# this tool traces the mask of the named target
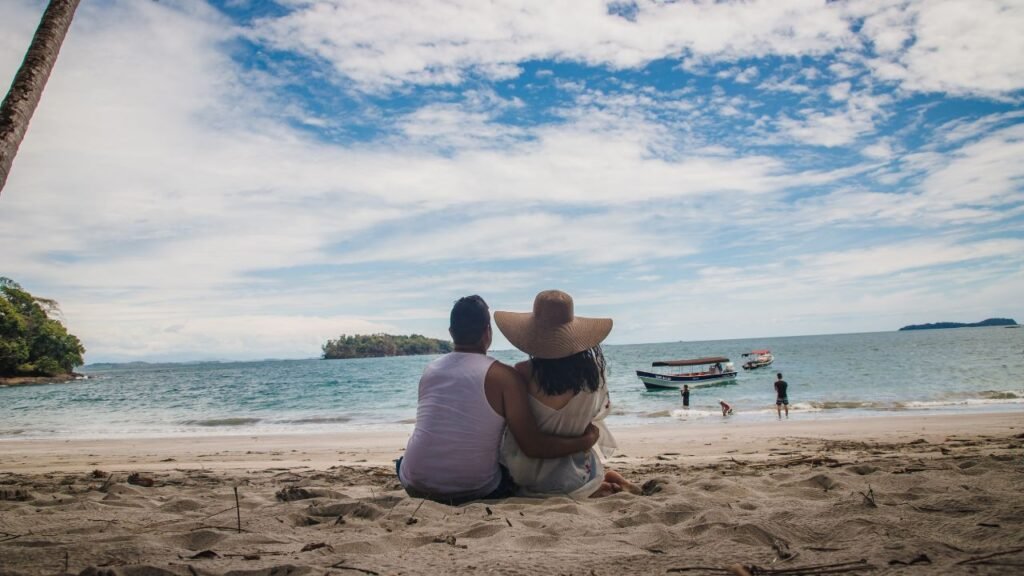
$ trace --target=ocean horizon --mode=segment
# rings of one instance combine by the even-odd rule
[[[613,410],[608,420],[609,427],[675,423],[681,426],[722,421],[717,402],[723,398],[737,410],[730,423],[776,419],[773,384],[777,371],[790,383],[791,418],[836,419],[910,413],[942,413],[1024,410],[1024,331],[994,327],[839,334],[605,346]],[[91,363],[80,370],[87,378],[71,384],[0,387],[0,439],[37,438],[102,438],[307,433],[412,429],[415,417],[417,383],[424,366],[437,356],[405,356],[341,360],[295,359],[249,361],[200,361],[173,363]],[[777,357],[773,367],[739,373],[735,383],[691,391],[691,406],[684,409],[678,391],[647,391],[635,376],[635,370],[649,368],[651,361],[725,355],[739,368],[743,351],[769,347]],[[518,350],[494,350],[489,355],[509,364],[526,358]]]

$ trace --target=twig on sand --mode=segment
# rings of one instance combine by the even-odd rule
[[[220,555],[226,558],[238,557],[243,558],[254,556],[260,556],[264,555],[269,556],[276,556],[285,555],[293,552],[273,551],[261,551],[257,551],[252,553],[224,553]]]
[[[236,485],[234,488],[234,493],[236,504],[237,528],[238,533],[242,533],[240,514],[240,507],[238,491],[238,487]]]
[[[69,563],[69,553],[66,549],[65,551],[64,558],[64,565],[63,572],[64,574],[68,573]]]
[[[863,496],[865,505],[869,506],[873,508],[878,508],[873,492],[869,484],[867,492],[858,492]]]
[[[12,534],[7,537],[0,539],[0,542],[5,542],[13,540],[22,537],[22,535],[20,534]]]
[[[667,569],[668,573],[677,573],[695,571],[702,571],[723,574],[741,575],[745,573],[751,576],[813,576],[851,572],[862,570],[875,570],[874,566],[862,559],[857,561],[851,561],[832,564],[815,565],[800,567],[774,569],[764,568],[755,565],[747,566],[736,564],[726,568],[702,566],[681,567]]]
[[[415,519],[415,515],[422,506],[426,499],[421,499],[420,503],[409,518],[407,519],[406,524],[409,525],[414,524],[418,521]]]
[[[970,558],[957,562],[957,565],[961,565],[968,564],[991,558],[1020,552],[1024,551],[1024,548],[1013,549]]]
[[[192,532],[203,529],[227,530],[228,531],[238,531],[237,527],[222,526],[206,525],[201,525],[191,529]],[[244,529],[240,531],[248,533],[250,531]]]
[[[377,572],[371,570],[354,567],[342,566],[341,564],[345,561],[343,560],[330,566],[331,568],[341,570],[347,570],[356,571],[373,576],[380,576]]]

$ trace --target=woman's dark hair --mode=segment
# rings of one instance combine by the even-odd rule
[[[548,396],[560,395],[571,390],[574,394],[578,394],[585,389],[595,393],[599,388],[605,372],[605,360],[600,345],[592,348],[564,358],[556,359],[549,359],[531,358],[532,373],[541,391]]]

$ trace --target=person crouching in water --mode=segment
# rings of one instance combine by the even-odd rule
[[[603,469],[602,458],[610,456],[617,445],[602,421],[611,409],[605,376],[605,361],[600,345],[611,330],[612,319],[576,317],[571,296],[561,291],[549,290],[536,295],[532,313],[494,312],[494,319],[499,329],[513,346],[529,355],[530,359],[516,364],[515,369],[525,378],[530,407],[541,432],[558,436],[579,436],[592,422],[600,431],[598,443],[592,449],[559,458],[539,459],[525,455],[513,435],[506,432],[502,446],[501,459],[519,488],[518,494],[526,496],[567,495],[574,498],[607,496],[624,490],[639,494],[640,490],[615,471]]]

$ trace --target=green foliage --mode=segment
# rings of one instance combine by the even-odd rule
[[[397,356],[432,354],[438,354],[451,352],[453,348],[451,342],[429,338],[421,335],[414,334],[410,336],[397,336],[388,334],[356,335],[347,336],[343,334],[337,340],[330,340],[322,346],[324,359],[334,359]]]
[[[31,375],[52,376],[69,373],[77,366],[82,365],[85,350],[78,338],[68,333],[60,321],[50,318],[48,314],[60,314],[55,301],[34,297],[15,282],[5,277],[0,277],[0,376]]]

